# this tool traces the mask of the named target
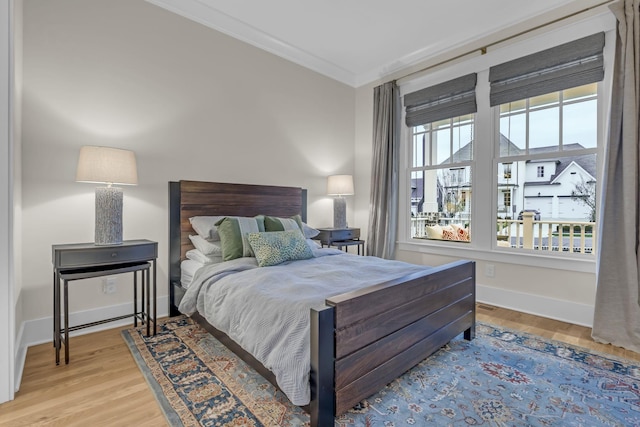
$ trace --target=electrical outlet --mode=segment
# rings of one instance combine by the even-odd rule
[[[495,265],[491,264],[486,264],[485,267],[485,276],[490,277],[494,277],[495,273]]]
[[[108,294],[112,294],[116,292],[117,290],[117,278],[115,277],[107,277],[103,279],[103,293]]]

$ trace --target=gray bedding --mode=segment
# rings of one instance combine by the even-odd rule
[[[310,400],[309,377],[310,365],[309,326],[310,308],[322,308],[326,298],[430,268],[402,262],[348,254],[334,249],[315,249],[313,259],[288,262],[272,267],[258,267],[255,258],[242,258],[218,264],[207,265],[197,271],[179,307],[180,311],[189,315],[197,311],[211,324],[225,333],[274,373],[279,386],[294,405],[307,405]]]

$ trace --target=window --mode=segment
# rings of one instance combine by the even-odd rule
[[[510,163],[504,163],[503,166],[503,178],[506,179],[511,179],[511,168],[512,164]]]
[[[441,84],[405,94],[407,144],[404,182],[410,184],[410,196],[405,199],[404,213],[411,223],[405,228],[412,242],[428,245],[457,245],[460,241],[450,242],[443,230],[451,225],[454,231],[462,228],[469,236],[475,227],[482,231],[477,238],[465,240],[471,248],[517,252],[528,255],[542,253],[576,253],[592,256],[595,244],[597,168],[596,159],[602,127],[598,113],[600,81],[604,78],[603,46],[605,33],[600,33],[477,71],[478,75],[488,79],[488,83],[477,87],[478,99],[487,100],[463,114],[449,114],[426,120],[414,119],[418,107],[406,100],[446,84]],[[484,65],[489,61],[470,62]],[[429,104],[437,110],[437,102]]]
[[[469,228],[471,223],[472,166],[474,147],[474,123],[476,108],[475,89],[477,77],[474,73],[405,95],[404,100],[406,109],[405,123],[411,129],[410,192],[411,238],[443,240],[459,242],[470,242]]]
[[[509,191],[503,191],[503,204],[504,208],[510,208],[511,206],[511,192]]]
[[[595,225],[595,188],[597,177],[596,163],[597,131],[597,82],[582,86],[499,105],[500,156],[496,161],[499,168],[517,164],[510,178],[513,186],[508,198],[519,212],[533,212],[533,224],[525,223],[526,215],[519,215],[498,224],[498,238],[508,240],[512,249],[521,249],[527,247],[535,250],[592,253],[594,242],[592,230]],[[498,212],[507,207],[506,198],[498,203]],[[498,191],[502,190],[504,183],[498,182]]]
[[[472,172],[474,115],[466,115],[413,127],[411,182],[411,216],[412,220],[411,237],[423,239],[441,239],[452,236],[444,231],[449,231],[457,236],[458,230],[452,226],[463,229],[460,233],[468,232],[471,220],[470,204],[472,189]]]

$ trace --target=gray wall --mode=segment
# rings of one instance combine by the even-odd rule
[[[168,238],[167,182],[182,179],[299,186],[309,189],[309,223],[318,227],[332,224],[332,201],[325,195],[327,174],[354,172],[355,89],[342,84],[140,0],[24,0],[23,162],[22,241],[24,263],[21,294],[25,321],[51,317],[51,244],[93,241],[94,185],[74,182],[78,151],[82,145],[102,145],[134,150],[138,160],[139,186],[124,188],[124,239],[144,238],[159,241],[159,295],[166,295]],[[72,312],[125,303],[131,297],[123,278],[115,295],[102,294],[99,280],[73,285],[69,300]]]

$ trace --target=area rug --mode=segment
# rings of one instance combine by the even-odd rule
[[[381,426],[388,427],[412,425],[455,426],[473,425],[496,426],[640,426],[640,367],[635,363],[545,339],[484,324],[477,324],[476,338],[470,343],[459,337],[379,392],[335,420],[335,426]],[[286,397],[191,319],[182,316],[159,322],[157,336],[146,338],[144,328],[125,330],[123,336],[166,416],[170,426],[309,426],[309,416],[288,401]]]

